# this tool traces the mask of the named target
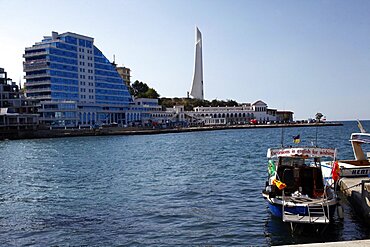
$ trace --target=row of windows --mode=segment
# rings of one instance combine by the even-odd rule
[[[77,66],[69,65],[59,64],[55,63],[51,63],[50,66],[50,68],[61,70],[65,70],[75,72],[79,71],[77,70]]]
[[[39,71],[34,71],[26,72],[26,75],[36,75],[43,74],[47,74],[47,71],[45,70],[37,70]]]
[[[108,96],[96,95],[96,99],[99,100],[104,100],[111,101],[109,102],[115,101],[123,103],[125,101],[126,97],[109,96]]]
[[[46,104],[42,107],[45,109],[54,109],[67,110],[71,110],[76,109],[76,108],[75,104],[71,104],[61,103],[59,104]]]
[[[80,92],[86,92],[86,88],[80,88]],[[88,90],[89,93],[93,93],[94,91],[94,89],[88,89]]]
[[[92,76],[87,76],[87,79],[92,80],[95,78]],[[80,75],[80,79],[86,79],[86,76],[84,75]]]
[[[51,84],[51,89],[54,90],[63,91],[74,92],[78,92],[78,87],[69,86],[57,85],[53,84],[52,86]]]
[[[77,86],[78,84],[78,80],[74,80],[62,78],[58,78],[55,77],[51,78],[52,85],[53,84],[60,84],[75,85]]]
[[[126,91],[127,89],[125,85],[121,84],[115,84],[105,83],[97,82],[96,84],[96,88],[107,89],[111,89],[124,90]]]
[[[77,58],[77,53],[73,52],[65,51],[53,48],[49,48],[47,49],[50,55],[51,54],[67,57],[72,58]]]
[[[64,40],[67,44],[68,43],[72,44],[77,45],[77,38],[70,36],[65,36],[60,38],[62,39],[60,40]]]
[[[127,91],[117,90],[110,90],[100,89],[96,88],[96,94],[103,94],[110,95],[114,95],[129,96],[129,93]]]
[[[81,72],[85,72],[85,68],[80,68],[79,71]],[[87,73],[93,73],[93,72],[92,68],[90,71],[90,69],[86,70],[89,72]]]
[[[92,48],[92,42],[87,40],[80,39],[78,40],[79,42],[79,46],[87,47],[88,48]]]
[[[244,117],[248,117],[254,118],[254,114],[252,113],[229,113],[231,114],[227,113],[218,113],[212,114],[212,113],[210,114],[196,114],[193,116],[203,117],[207,117],[209,116],[215,118],[230,118],[235,118],[240,117],[238,118]]]
[[[89,99],[94,99],[94,96],[92,95],[88,95],[88,100]],[[87,95],[80,95],[81,97],[81,99],[86,99],[87,97],[86,98]]]
[[[85,56],[83,55],[79,55],[80,60],[81,59],[85,59]],[[94,59],[90,56],[87,56],[87,59],[91,61]]]
[[[98,75],[108,76],[113,77],[120,78],[118,72],[114,71],[116,72],[110,72],[101,70],[95,69],[95,74]]]
[[[59,109],[76,109],[76,105],[72,104],[67,104],[63,103],[61,104],[57,104],[59,105]]]
[[[65,43],[59,42],[55,42],[57,43],[53,43],[54,46],[61,49],[72,51],[77,51],[77,50],[76,46],[70,45]]]
[[[85,55],[79,55],[80,60],[81,59],[85,59]],[[88,61],[89,60],[93,60],[94,59],[90,56],[87,56]]]
[[[61,57],[50,55],[49,55],[45,58],[47,58],[51,61],[53,62],[57,62],[61,63],[70,64],[77,65],[77,60],[75,59],[73,59]]]
[[[81,85],[85,86],[86,84],[86,82],[84,81],[80,81],[80,85]],[[94,86],[94,83],[92,82],[88,82],[88,86]]]
[[[108,64],[109,62],[109,60],[104,57],[102,58],[103,57],[99,57],[95,56],[94,59],[94,61],[100,63],[104,64]]]
[[[54,76],[58,76],[70,78],[78,78],[78,74],[77,73],[67,72],[62,71],[50,70],[50,75]]]
[[[110,84],[119,84],[124,85],[123,82],[122,78],[118,77],[120,78],[115,78],[102,76],[96,75],[95,77],[97,82],[101,82],[103,84],[103,83]],[[102,87],[106,87],[103,85],[102,85]]]
[[[118,102],[104,101],[96,101],[96,104],[101,104],[116,105],[120,105],[127,104],[129,103],[128,99],[126,102]]]
[[[92,54],[92,50],[88,49],[86,49],[86,51],[88,54]],[[85,49],[83,48],[79,48],[79,52],[85,52]]]
[[[111,71],[115,71],[114,67],[111,65],[95,63],[95,68],[107,70]]]
[[[78,100],[79,96],[78,98],[78,93],[68,93],[56,92],[52,92],[51,95],[53,99],[74,100]]]

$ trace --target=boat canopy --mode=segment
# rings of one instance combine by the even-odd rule
[[[320,157],[328,157],[335,158],[336,154],[336,149],[330,148],[308,147],[291,147],[289,148],[272,148],[268,149],[267,156],[268,158],[279,157],[307,157],[311,158]]]
[[[350,141],[352,142],[367,143],[369,144],[370,142],[370,133],[352,133],[351,135],[351,139]]]

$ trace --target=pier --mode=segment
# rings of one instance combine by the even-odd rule
[[[339,185],[340,189],[345,196],[352,205],[357,214],[363,219],[366,224],[370,225],[370,179],[365,177],[360,177],[352,178],[344,177],[339,181]]]

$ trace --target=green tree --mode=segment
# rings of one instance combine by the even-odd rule
[[[159,98],[160,95],[159,95],[155,89],[149,87],[147,84],[137,80],[129,86],[129,90],[131,94],[132,95],[137,98]]]
[[[160,97],[160,96],[155,89],[151,88],[149,88],[145,93],[145,97],[148,98],[156,99]]]
[[[323,117],[323,114],[319,112],[317,114],[316,112],[315,118],[317,122],[320,122],[322,117]]]

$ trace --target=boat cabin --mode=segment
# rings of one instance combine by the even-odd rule
[[[312,198],[323,197],[325,186],[321,166],[321,158],[327,156],[335,156],[335,149],[307,148],[284,148],[286,149],[274,150],[269,150],[268,156],[275,166],[276,172],[270,174],[269,180],[269,184],[272,185],[275,179],[280,181],[285,184],[284,193],[285,196],[290,196],[294,195],[305,196]],[[276,186],[271,186],[270,196],[282,196],[282,191]]]
[[[316,159],[314,163],[311,162],[301,157],[279,157],[277,165],[277,179],[286,184],[284,191],[286,196],[292,195],[294,193],[298,192],[303,195],[307,195],[309,197],[318,197],[323,195],[324,189],[323,177],[321,171],[320,160]],[[281,196],[281,190],[277,189],[276,193]]]

